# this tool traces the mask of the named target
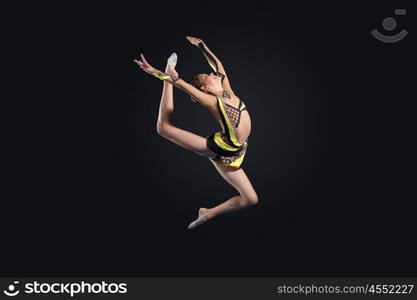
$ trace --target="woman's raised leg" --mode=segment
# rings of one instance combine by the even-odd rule
[[[160,135],[184,148],[195,152],[203,156],[212,157],[212,152],[207,147],[205,138],[177,127],[172,124],[171,119],[174,110],[173,89],[173,85],[165,81],[164,80],[162,94],[160,102],[159,113],[157,123],[157,131]],[[172,66],[167,64],[165,72],[177,76],[175,69]]]

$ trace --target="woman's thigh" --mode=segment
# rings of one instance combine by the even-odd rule
[[[207,157],[213,157],[214,153],[208,148],[206,142],[206,138],[185,130],[179,128],[171,125],[168,125],[164,130],[163,136],[167,139],[180,146],[184,148],[195,152],[200,155]]]
[[[227,166],[220,162],[214,162],[215,167],[222,177],[240,193],[240,195],[249,199],[257,198],[257,195],[249,179],[246,174],[242,168],[237,169],[232,167]]]

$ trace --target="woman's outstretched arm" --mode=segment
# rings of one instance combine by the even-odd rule
[[[190,42],[190,43],[198,47],[202,52],[212,69],[222,77],[222,85],[223,87],[229,94],[234,95],[233,91],[231,88],[230,82],[227,75],[223,65],[222,63],[217,57],[207,46],[202,39],[188,36],[186,37]]]
[[[141,60],[134,59],[134,61],[142,70],[151,75],[162,80],[170,83],[179,88],[183,90],[195,99],[204,106],[210,109],[215,109],[217,102],[216,98],[213,96],[205,93],[194,87],[194,86],[179,78],[178,73],[170,66],[170,74],[165,73],[151,66],[146,60],[141,53]]]

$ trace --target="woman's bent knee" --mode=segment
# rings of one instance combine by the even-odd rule
[[[252,193],[254,194],[247,195],[242,198],[245,200],[248,205],[256,205],[259,201],[258,197],[256,193]]]

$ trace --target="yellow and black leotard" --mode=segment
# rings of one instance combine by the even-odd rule
[[[220,132],[217,132],[207,137],[207,147],[217,155],[209,160],[213,161],[211,162],[220,161],[227,165],[237,168],[240,168],[245,155],[248,143],[248,139],[242,143],[240,140],[237,128],[239,124],[241,112],[246,109],[245,105],[240,99],[239,107],[237,108],[224,102],[220,97],[217,97],[217,107],[220,114],[223,126],[225,130]]]
[[[224,102],[221,98],[217,96],[217,106],[221,119],[223,125],[224,131],[218,132],[206,137],[207,139],[207,147],[215,154],[215,158],[208,158],[213,162],[220,161],[229,166],[236,168],[240,168],[244,158],[248,144],[248,140],[241,142],[237,128],[238,128],[240,122],[241,112],[247,108],[240,98],[238,108]],[[212,69],[215,71],[216,75],[222,77],[223,82],[225,75],[218,72],[218,66],[216,61],[205,48],[203,42],[198,45]]]

